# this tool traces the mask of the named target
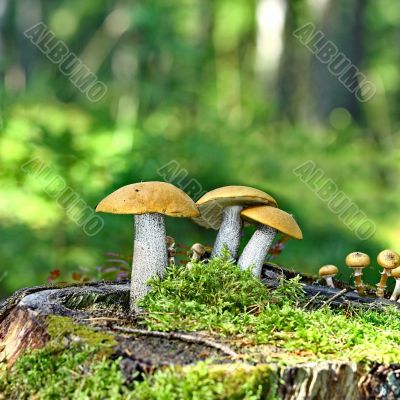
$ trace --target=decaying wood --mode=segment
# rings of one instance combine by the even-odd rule
[[[121,327],[116,325],[112,325],[112,329],[122,332],[133,334],[136,334],[148,336],[160,337],[168,339],[176,339],[191,343],[196,343],[203,344],[221,351],[226,355],[234,358],[238,358],[238,354],[229,347],[220,343],[198,336],[191,335],[178,332],[168,332],[152,331],[141,329],[136,329]]]
[[[49,339],[46,322],[46,317],[50,315],[68,316],[79,324],[91,324],[114,335],[118,344],[115,349],[115,356],[122,357],[121,368],[128,376],[134,370],[147,372],[166,365],[177,364],[181,365],[189,364],[208,357],[218,358],[225,363],[230,360],[225,356],[240,358],[240,353],[224,345],[195,334],[187,334],[183,332],[149,332],[135,327],[135,317],[128,317],[129,291],[129,283],[98,282],[88,284],[74,285],[63,287],[38,287],[21,290],[13,296],[0,304],[0,361],[12,365],[25,350],[43,347]],[[400,398],[400,366],[377,365],[367,372],[364,366],[348,362],[339,363],[333,361],[293,365],[286,367],[274,367],[279,379],[279,396],[285,400],[322,400],[395,399]],[[307,308],[351,306],[365,308],[383,308],[389,306],[399,307],[399,303],[373,297],[361,297],[349,287],[332,288],[314,284],[308,277],[303,277],[303,289],[309,300]],[[282,276],[288,278],[292,277],[291,272],[270,265],[263,273],[263,281],[268,288],[276,288]]]
[[[364,372],[354,363],[320,362],[318,363],[307,363],[285,368],[280,371],[281,384],[279,388],[279,396],[284,400],[314,399],[317,400],[348,400],[363,399],[362,395],[359,390],[359,382]]]

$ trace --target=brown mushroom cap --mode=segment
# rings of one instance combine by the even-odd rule
[[[353,268],[364,268],[369,266],[370,264],[370,258],[367,254],[360,252],[352,252],[346,256],[345,262],[348,267]]]
[[[202,216],[193,219],[197,224],[206,228],[218,229],[221,226],[223,209],[228,206],[232,206],[236,205],[241,206],[249,206],[257,204],[267,204],[271,206],[277,206],[276,200],[268,194],[260,190],[251,187],[243,186],[237,186],[233,185],[219,188],[209,191],[196,202]]]
[[[205,251],[205,247],[202,244],[198,243],[196,243],[192,245],[191,250],[195,252],[200,256],[204,254],[206,250]]]
[[[391,273],[392,277],[396,278],[394,279],[400,278],[400,267],[397,267],[393,269],[392,268]]]
[[[399,266],[400,262],[400,258],[399,254],[391,250],[387,249],[382,251],[378,254],[377,261],[380,266],[385,269],[389,269],[391,270]]]
[[[334,265],[324,265],[326,266],[322,266],[319,270],[319,276],[321,277],[335,275],[339,272],[338,268]]]
[[[240,213],[243,219],[253,223],[259,223],[270,227],[275,229],[280,232],[292,238],[301,240],[303,237],[302,231],[293,217],[293,216],[282,210],[281,209],[269,206],[256,206],[245,209]]]
[[[117,214],[135,214],[158,213],[174,217],[195,217],[199,215],[199,211],[191,198],[180,189],[169,183],[153,181],[154,182],[144,182],[127,185],[118,189],[103,199],[96,207],[96,212],[101,212]]]

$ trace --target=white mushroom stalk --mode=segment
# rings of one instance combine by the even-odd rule
[[[255,206],[244,209],[241,213],[241,217],[245,220],[256,224],[257,229],[244,249],[239,259],[238,264],[243,271],[252,268],[253,273],[256,277],[260,277],[263,264],[277,232],[299,240],[303,237],[301,230],[292,215],[278,208],[269,206]]]
[[[134,215],[134,222],[135,234],[132,267],[131,286],[131,310],[138,310],[136,304],[137,300],[141,298],[148,293],[150,289],[146,282],[151,278],[157,276],[163,277],[166,268],[168,264],[165,223],[163,215],[156,213],[148,213],[140,215]]]
[[[390,300],[395,301],[397,300],[398,301],[400,302],[400,298],[399,301],[398,299],[400,295],[400,278],[396,278],[396,282],[394,290],[390,298]]]
[[[390,298],[390,300],[394,301],[398,300],[400,302],[398,299],[400,295],[400,267],[398,267],[390,271],[394,279],[395,277],[396,282],[394,290]]]
[[[257,229],[245,247],[239,259],[238,264],[241,269],[244,270],[251,268],[254,276],[259,277],[261,276],[261,270],[268,252],[276,235],[277,231],[270,227],[265,225],[259,224]]]
[[[353,274],[354,278],[355,286],[356,289],[359,294],[363,294],[365,293],[365,289],[364,284],[362,280],[363,270],[363,268],[353,268]]]
[[[330,288],[335,288],[335,286],[333,282],[333,279],[332,279],[334,275],[329,275],[331,276],[325,276],[324,278],[326,282],[327,286],[332,287]]]
[[[242,206],[228,206],[223,210],[222,221],[212,252],[211,257],[221,256],[224,247],[226,247],[228,251],[232,258],[236,258],[240,244],[241,235],[242,231],[243,223],[241,219],[240,214],[243,208]]]

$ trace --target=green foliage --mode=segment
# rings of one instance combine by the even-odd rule
[[[233,343],[242,343],[241,351],[245,353],[247,346],[251,357],[258,352],[269,362],[277,361],[279,365],[302,361],[333,360],[392,363],[400,359],[400,320],[398,310],[389,308],[383,311],[352,309],[343,310],[326,307],[311,311],[304,308],[307,301],[298,278],[282,280],[276,290],[268,290],[248,271],[242,271],[226,259],[212,259],[209,264],[195,262],[191,270],[175,266],[169,267],[165,280],[152,279],[153,290],[142,301],[141,305],[147,308],[148,314],[141,323],[151,329],[172,330],[207,330],[215,334],[224,335]],[[125,381],[119,369],[119,360],[105,359],[115,341],[108,335],[74,324],[70,319],[53,316],[47,319],[51,341],[44,349],[30,352],[21,357],[11,369],[0,372],[0,393],[11,399],[24,399],[33,396],[47,400],[62,397],[66,399],[100,399],[104,398],[136,400],[237,399],[275,399],[277,376],[270,366],[260,364],[254,367],[245,363],[236,365],[201,363],[188,367],[176,367],[159,370],[153,375],[145,376],[130,383]],[[268,345],[273,345],[273,352],[268,352]],[[69,344],[66,348],[64,339],[68,339]]]
[[[71,318],[54,315],[51,315],[46,318],[47,330],[53,342],[57,342],[62,338],[68,336],[77,337],[87,345],[98,348],[110,348],[116,345],[116,341],[112,335],[99,331],[94,331],[92,328],[73,323]]]
[[[108,399],[117,400],[185,400],[194,399],[217,400],[244,399],[248,400],[267,399],[275,399],[276,376],[269,366],[262,365],[251,367],[238,364],[217,366],[202,362],[190,367],[172,367],[161,370],[140,380],[129,383],[125,381],[119,369],[119,360],[110,361],[104,358],[99,359],[96,355],[96,348],[73,345],[67,349],[57,352],[51,347],[29,353],[20,358],[10,371],[0,371],[0,394],[9,399],[24,399],[39,398],[45,400],[62,398],[68,400]]]
[[[250,271],[242,271],[226,259],[213,258],[208,264],[194,262],[192,270],[176,266],[170,266],[162,280],[158,278],[153,279],[148,283],[152,286],[152,290],[139,304],[150,312],[145,321],[148,325],[161,330],[188,329],[194,330],[199,329],[213,329],[220,327],[222,331],[233,333],[235,327],[244,325],[246,320],[267,303],[269,294],[260,280],[255,278]]]
[[[127,391],[123,385],[123,380],[117,362],[105,359],[95,360],[97,349],[89,346],[70,345],[67,349],[56,349],[52,346],[28,354],[20,358],[10,372],[4,372],[0,379],[0,393],[11,399],[29,399],[34,397],[46,400],[61,398],[70,399],[101,399],[106,398],[113,399],[122,398]]]
[[[155,375],[147,379],[142,383],[135,384],[134,399],[149,400],[166,400],[199,399],[210,400],[214,399],[225,400],[254,400],[261,399],[272,400],[276,398],[275,395],[276,377],[270,367],[262,365],[255,367],[244,367],[236,364],[231,365],[213,366],[206,362],[200,362],[196,366],[183,369],[174,369],[172,368],[157,372]]]
[[[281,207],[294,214],[305,234],[302,242],[290,242],[278,261],[286,266],[313,273],[324,263],[342,264],[347,253],[358,249],[373,256],[383,247],[397,246],[399,226],[395,217],[400,211],[398,178],[399,162],[398,116],[395,105],[399,90],[397,48],[386,44],[396,38],[400,12],[395,2],[388,0],[367,3],[359,10],[337,1],[324,10],[317,10],[305,0],[289,1],[283,31],[281,55],[263,39],[264,28],[258,24],[269,19],[256,14],[266,9],[250,1],[138,1],[131,7],[116,0],[55,2],[38,0],[42,22],[76,54],[81,57],[108,88],[108,94],[100,103],[92,104],[49,59],[24,38],[17,15],[30,15],[30,5],[9,1],[3,9],[4,77],[0,84],[3,102],[1,110],[0,181],[2,192],[0,203],[0,256],[4,270],[0,275],[0,298],[21,287],[44,283],[50,271],[59,269],[63,278],[83,267],[82,276],[95,276],[103,252],[110,251],[130,255],[132,250],[131,224],[127,216],[103,216],[106,225],[99,234],[89,238],[47,191],[48,180],[34,178],[22,170],[21,165],[38,156],[91,208],[114,189],[132,182],[160,179],[159,169],[173,159],[179,164],[180,171],[165,178],[197,198],[207,190],[227,184],[251,185],[267,191],[276,197]],[[304,22],[313,22],[379,88],[369,103],[360,104],[321,63],[310,63],[312,55],[292,34],[294,27]],[[368,241],[360,241],[314,192],[291,172],[305,160],[312,160],[378,227],[376,235]],[[213,244],[214,231],[200,229],[184,219],[172,219],[167,222],[169,234],[188,245],[195,242]],[[283,104],[303,111],[295,116],[278,113]],[[364,32],[354,42],[346,39],[361,26]],[[377,272],[369,269],[367,279],[377,281]],[[340,276],[347,280],[351,273],[343,267]],[[280,29],[278,24],[272,24],[268,29]],[[252,231],[246,230],[246,240]]]
[[[395,362],[400,356],[400,339],[398,334],[400,327],[400,319],[397,311],[389,309],[384,312],[373,310],[333,310],[327,307],[311,311],[304,309],[305,299],[299,279],[281,280],[279,287],[275,290],[268,290],[247,271],[241,272],[238,267],[223,259],[212,259],[209,264],[197,263],[189,270],[179,267],[170,267],[164,280],[155,279],[151,281],[153,289],[142,301],[141,305],[149,311],[143,322],[148,328],[162,330],[207,330],[224,335],[246,335],[246,340],[255,345],[273,345],[288,353],[304,352],[305,356],[311,359],[323,359],[336,358],[359,361]]]

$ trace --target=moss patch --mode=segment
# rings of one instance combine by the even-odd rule
[[[51,339],[46,348],[28,353],[19,359],[12,369],[0,372],[0,398],[21,399],[29,398],[52,399],[56,398],[75,399],[177,399],[275,399],[278,382],[277,373],[267,363],[276,362],[280,365],[331,359],[347,361],[392,363],[400,359],[400,313],[395,309],[377,310],[333,310],[327,307],[309,312],[304,306],[307,302],[298,279],[282,280],[277,290],[269,290],[249,272],[243,272],[226,259],[214,259],[208,264],[196,263],[190,271],[178,266],[169,268],[164,280],[155,279],[151,281],[152,290],[140,303],[148,312],[139,323],[148,329],[192,331],[204,330],[224,338],[253,361],[258,361],[258,365],[214,365],[209,361],[186,367],[166,368],[132,382],[126,382],[119,368],[119,360],[111,360],[109,356],[116,344],[112,335],[94,330],[89,326],[77,325],[70,318],[55,316],[46,318]]]
[[[77,324],[70,318],[53,315],[51,315],[46,318],[47,330],[53,342],[59,342],[62,337],[75,337],[89,346],[101,348],[111,348],[117,344],[113,336],[107,333],[93,330],[91,327]]]
[[[277,290],[270,290],[264,287],[260,281],[247,272],[240,271],[238,267],[223,259],[214,259],[208,264],[198,263],[190,270],[180,267],[170,267],[164,280],[156,279],[151,280],[152,290],[141,303],[149,312],[143,323],[147,328],[161,330],[205,330],[225,336],[253,353],[261,353],[265,346],[273,347],[275,351],[265,361],[276,359],[284,363],[295,359],[306,361],[332,359],[347,361],[392,363],[400,360],[400,314],[395,308],[382,311],[357,309],[333,310],[328,307],[314,311],[303,309],[307,300],[303,293],[298,279],[282,280]]]
[[[234,400],[244,399],[249,400],[261,399],[272,400],[278,398],[276,394],[277,384],[277,376],[273,370],[268,366],[262,365],[252,367],[240,365],[223,365],[219,366],[211,365],[206,362],[202,362],[193,367],[183,368],[172,368],[156,372],[154,376],[147,378],[144,382],[136,384],[133,396],[134,399],[153,400],[209,399]]]
[[[190,367],[182,368],[168,368],[158,371],[153,375],[146,377],[142,380],[127,384],[119,370],[118,360],[112,361],[106,359],[94,360],[95,351],[87,347],[78,349],[73,346],[64,351],[56,354],[48,348],[40,350],[27,354],[19,359],[11,371],[0,372],[0,398],[13,399],[24,399],[37,398],[48,400],[61,398],[66,399],[74,399],[153,400],[177,400],[202,399],[217,400],[244,399],[248,400],[265,399],[276,399],[277,375],[270,367],[264,365],[256,366],[231,365],[213,366],[206,362],[202,362]]]

